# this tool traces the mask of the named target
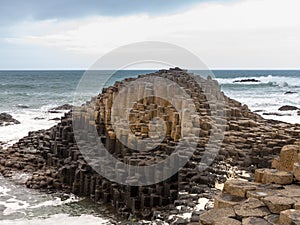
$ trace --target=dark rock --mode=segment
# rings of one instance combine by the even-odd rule
[[[42,120],[46,118],[43,117],[35,117],[34,120]]]
[[[277,110],[282,111],[290,111],[299,110],[299,108],[295,106],[292,106],[286,105],[281,107]]]
[[[16,105],[17,108],[21,108],[25,109],[30,108],[29,106],[21,104]]]
[[[254,79],[244,79],[240,80],[235,80],[234,83],[240,83],[253,82],[257,82],[255,83],[261,82],[261,81]]]
[[[48,110],[49,113],[62,113],[60,111],[52,110]]]
[[[285,95],[290,94],[296,94],[298,92],[288,91],[284,93]]]
[[[179,71],[183,71],[181,68],[177,67],[169,69],[172,70],[177,71],[175,70]]]
[[[71,110],[73,106],[69,104],[65,104],[51,109],[49,111],[64,110]]]
[[[10,114],[5,113],[1,113],[0,116],[0,126],[4,126],[16,124],[20,124],[20,122],[12,117]]]
[[[57,117],[55,118],[50,119],[48,120],[53,120],[57,121],[61,119]]]
[[[269,112],[271,113],[263,113],[263,115],[267,115],[280,116],[291,116],[291,114],[285,114],[273,112]]]

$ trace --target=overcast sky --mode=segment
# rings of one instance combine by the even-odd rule
[[[89,0],[85,1],[75,0],[1,0],[0,11],[0,69],[85,69],[94,63],[99,57],[117,47],[135,42],[146,41],[163,41],[178,45],[196,53],[209,68],[228,68],[253,69],[258,68],[271,69],[280,68],[285,69],[300,68],[300,0],[294,0],[197,0]]]

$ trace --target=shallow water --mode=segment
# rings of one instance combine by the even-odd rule
[[[71,194],[59,193],[50,194],[42,192],[38,190],[28,189],[22,185],[18,185],[0,176],[0,224],[6,225],[11,224],[34,224],[50,224],[48,225],[57,224],[81,224],[85,223],[94,224],[115,224],[115,222],[112,218],[114,217],[110,208],[96,204],[87,199],[77,197]]]

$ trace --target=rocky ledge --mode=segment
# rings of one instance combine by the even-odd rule
[[[280,156],[274,159],[272,165],[272,169],[257,169],[255,172],[255,178],[254,182],[249,182],[242,180],[228,180],[225,184],[222,193],[215,197],[214,209],[204,213],[200,217],[200,225],[207,225],[228,224],[257,225],[293,225],[300,224],[300,141],[295,143],[296,145],[288,145],[283,147],[281,151]]]
[[[90,148],[95,138],[100,138],[103,144],[113,156],[126,163],[141,166],[151,164],[163,159],[173,152],[181,136],[179,114],[168,102],[156,97],[144,99],[134,104],[130,118],[130,130],[139,138],[149,137],[151,129],[147,124],[155,117],[163,118],[167,125],[165,138],[155,149],[139,153],[123,145],[116,137],[117,135],[111,124],[112,104],[116,96],[123,86],[136,79],[126,79],[110,87],[104,89],[102,93],[95,97],[77,110],[68,112],[57,125],[49,129],[30,133],[5,151],[0,151],[0,172],[4,175],[9,177],[14,171],[25,172],[32,175],[26,182],[27,188],[45,189],[50,190],[61,189],[90,198],[96,202],[111,204],[124,216],[150,219],[158,221],[166,221],[173,224],[186,224],[192,222],[199,223],[199,217],[205,210],[210,208],[210,200],[218,191],[214,188],[216,183],[225,182],[231,175],[229,168],[244,169],[251,173],[258,168],[270,167],[275,156],[279,154],[283,146],[293,144],[299,139],[300,131],[300,125],[296,125],[266,120],[249,110],[247,106],[225,96],[220,90],[217,81],[210,79],[201,79],[204,89],[195,81],[195,77],[183,70],[177,68],[170,70],[162,70],[152,74],[142,75],[137,78],[151,79],[155,76],[173,81],[186,90],[193,102],[199,115],[199,136],[196,148],[187,164],[171,177],[164,181],[153,185],[143,186],[129,186],[111,182],[97,173],[86,161],[80,151],[74,137],[73,123],[72,116],[80,121],[76,129],[82,130],[81,136],[88,137],[85,147]],[[209,141],[211,130],[224,128],[224,139],[222,143],[209,142],[211,149],[219,149],[217,156],[212,152],[207,152],[205,148]],[[133,176],[125,171],[117,164],[111,166],[116,167],[112,172],[117,176]],[[218,121],[226,121],[221,128],[210,116],[214,111],[218,116]],[[198,170],[204,159],[213,163],[204,170]],[[213,101],[211,95],[224,99],[226,105],[220,105]],[[138,90],[144,93],[146,88],[141,86]],[[92,133],[94,123],[98,134]],[[159,176],[162,172],[157,170],[153,176]],[[187,149],[183,148],[179,151],[184,154]],[[180,105],[186,106],[186,102],[182,101]],[[174,91],[170,88],[162,91]],[[126,141],[131,140],[125,135]],[[227,116],[221,113],[225,111]]]

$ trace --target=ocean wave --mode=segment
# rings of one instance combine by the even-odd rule
[[[278,76],[269,75],[267,76],[244,76],[232,78],[217,78],[217,80],[222,86],[227,85],[225,86],[232,85],[236,86],[238,85],[242,85],[261,86],[259,87],[266,86],[270,86],[289,87],[300,87],[300,79],[296,77]],[[261,82],[234,82],[236,81],[243,80],[246,79],[252,79],[260,81]]]
[[[102,225],[109,224],[113,224],[107,219],[105,219],[97,217],[91,215],[71,216],[67,214],[56,214],[58,215],[53,215],[48,218],[40,218],[28,219],[4,220],[2,224],[11,225],[38,225],[42,224],[46,225],[67,224],[77,225],[86,224],[96,225],[97,224],[104,224]]]
[[[17,84],[7,83],[3,83],[5,84],[0,84],[1,88],[5,88],[9,89],[13,88],[22,89],[34,88],[37,86],[33,84]]]

